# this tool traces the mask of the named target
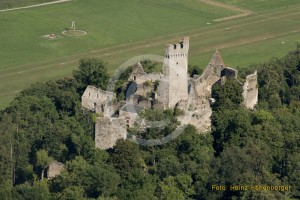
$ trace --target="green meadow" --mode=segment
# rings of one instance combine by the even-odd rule
[[[21,7],[33,5],[55,1],[56,0],[0,0],[0,10],[3,9],[8,9]]]
[[[300,3],[298,0],[216,0],[225,4],[230,5],[236,6],[243,9],[247,9],[252,11],[256,13],[262,13],[277,10],[283,10],[292,6],[296,5]]]
[[[73,69],[77,67],[79,58],[95,57],[105,60],[108,64],[110,72],[114,71],[120,64],[133,57],[145,54],[152,54],[163,55],[164,44],[178,42],[182,36],[190,36],[190,47],[189,60],[191,64],[195,64],[205,67],[214,51],[218,49],[221,53],[226,64],[233,66],[246,67],[252,64],[266,61],[274,57],[281,57],[294,48],[296,42],[300,42],[300,20],[300,1],[292,0],[277,0],[251,1],[242,0],[228,1],[218,0],[228,5],[235,6],[253,11],[252,15],[234,19],[217,22],[213,20],[241,14],[234,10],[210,5],[198,0],[168,0],[164,1],[154,0],[77,0],[64,3],[14,11],[0,12],[0,68],[0,109],[5,107],[19,91],[37,81],[45,81],[70,76]],[[70,27],[74,19],[76,23],[76,28],[88,32],[86,36],[74,37],[62,35],[61,32]],[[41,36],[53,33],[63,37],[51,41]]]

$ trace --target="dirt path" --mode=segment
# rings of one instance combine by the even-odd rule
[[[200,1],[209,5],[222,8],[233,11],[240,12],[242,13],[237,15],[221,18],[213,20],[214,21],[218,22],[221,21],[233,19],[247,16],[253,14],[253,12],[249,10],[245,10],[234,6],[229,5],[219,2],[208,0],[200,0]]]
[[[0,10],[0,12],[10,11],[23,9],[37,7],[48,5],[60,3],[72,1],[73,0],[57,0],[59,1],[55,1],[46,3],[39,4],[28,6],[21,7],[8,9],[2,10]]]

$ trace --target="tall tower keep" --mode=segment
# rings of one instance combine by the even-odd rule
[[[159,89],[159,93],[160,101],[164,104],[166,108],[170,108],[175,106],[180,100],[186,100],[188,97],[188,73],[187,75],[188,67],[188,61],[189,41],[189,37],[184,37],[181,42],[174,44],[167,44],[165,48],[164,57],[163,69],[164,77],[160,84],[161,88]]]

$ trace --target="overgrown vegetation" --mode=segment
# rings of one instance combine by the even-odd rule
[[[188,126],[178,138],[164,145],[151,147],[139,146],[129,141],[119,140],[114,148],[106,151],[94,148],[93,114],[81,109],[80,96],[85,85],[93,83],[101,88],[106,82],[105,67],[99,60],[83,60],[87,65],[74,72],[75,78],[65,79],[35,84],[18,95],[7,109],[0,113],[0,191],[1,199],[46,199],[138,199],[269,199],[300,198],[300,150],[300,49],[299,45],[296,50],[281,59],[276,59],[264,64],[254,65],[251,70],[257,69],[259,77],[259,104],[254,112],[241,107],[240,93],[233,79],[215,90],[216,103],[212,118],[213,126],[211,134],[199,135],[193,126]],[[149,128],[143,136],[151,138],[168,134],[178,125],[175,117],[179,112],[170,110],[163,111],[154,110],[143,114],[148,120],[170,120],[172,126],[154,130]],[[272,191],[220,191],[212,190],[213,185],[291,185],[291,192]],[[43,178],[42,172],[51,160],[56,160],[65,164],[65,169],[61,175],[49,180]],[[95,79],[91,79],[90,75],[94,75]]]

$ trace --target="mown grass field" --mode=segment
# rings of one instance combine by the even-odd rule
[[[44,3],[55,1],[56,0],[0,0],[0,10],[4,9],[8,9],[21,7],[33,5]]]
[[[236,6],[240,8],[247,9],[251,10],[257,13],[261,13],[277,10],[283,10],[291,6],[299,4],[299,1],[297,0],[218,0],[216,1],[221,2],[228,5],[232,5]]]
[[[300,1],[291,0],[281,1],[265,0],[266,4],[258,6],[253,5],[244,0],[232,1],[225,1],[229,4],[253,11],[252,15],[232,20],[217,22],[212,20],[239,14],[234,11],[209,5],[197,0],[188,0],[183,3],[179,0],[168,0],[164,1],[154,0],[91,0],[87,1],[78,0],[65,3],[36,8],[5,12],[0,13],[0,27],[6,27],[0,33],[0,62],[0,108],[4,108],[20,90],[37,81],[43,81],[70,76],[72,71],[77,66],[79,58],[90,57],[97,57],[109,62],[109,69],[112,73],[120,64],[133,57],[144,54],[153,54],[162,55],[164,44],[176,42],[184,35],[190,36],[190,63],[199,65],[204,67],[208,62],[213,52],[219,49],[226,64],[233,66],[246,67],[251,64],[266,61],[273,57],[280,57],[284,55],[295,47],[295,42],[300,42],[300,20]],[[52,33],[60,34],[65,28],[69,28],[73,19],[75,19],[77,28],[87,31],[88,35],[80,37],[66,37],[56,40],[46,40],[40,36]]]

